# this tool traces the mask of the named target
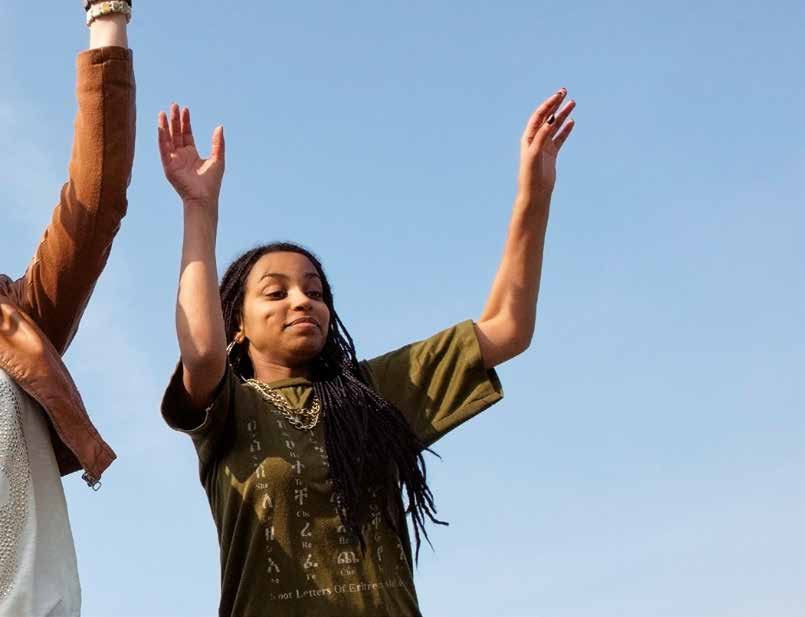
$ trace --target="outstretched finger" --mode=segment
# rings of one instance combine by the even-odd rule
[[[223,125],[215,128],[212,137],[211,158],[224,162],[225,160],[225,142]]]
[[[554,113],[568,92],[565,88],[561,89],[543,101],[538,108],[534,111],[527,124],[523,134],[523,140],[526,145],[530,144],[539,130],[544,124],[550,115]]]
[[[176,103],[172,103],[170,109],[170,132],[174,147],[178,149],[184,146],[184,141],[181,130],[180,111],[179,107]]]
[[[574,119],[569,119],[562,127],[553,138],[553,141],[558,152],[560,150],[571,133],[575,125]]]
[[[182,137],[183,137],[183,142],[185,146],[195,146],[194,139],[192,131],[190,115],[190,110],[186,107],[181,110],[180,120]]]
[[[166,167],[170,161],[170,157],[174,150],[173,144],[170,135],[167,116],[164,112],[160,111],[158,117],[158,145],[163,167]]]
[[[565,107],[559,110],[558,106],[552,110],[542,125],[538,127],[536,133],[529,146],[532,151],[538,151],[562,129],[569,115],[575,107],[575,101],[571,100]]]
[[[576,103],[574,100],[570,100],[563,108],[554,114],[551,115],[546,122],[552,125],[551,134],[556,135],[560,130],[572,111],[575,109]]]

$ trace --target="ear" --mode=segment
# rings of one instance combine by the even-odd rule
[[[243,320],[241,316],[238,320],[238,328],[232,340],[239,344],[245,341],[246,337],[244,328]]]

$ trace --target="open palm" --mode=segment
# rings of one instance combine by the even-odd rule
[[[159,113],[158,137],[160,154],[165,175],[184,203],[211,204],[217,204],[225,167],[225,149],[223,128],[218,126],[213,133],[210,157],[204,160],[200,157],[195,144],[190,121],[190,111],[186,108],[180,110],[179,105],[171,104],[170,117],[164,112]]]

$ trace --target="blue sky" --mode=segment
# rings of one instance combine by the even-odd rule
[[[547,244],[537,332],[530,350],[499,369],[507,398],[439,443],[429,468],[439,511],[452,525],[432,530],[436,551],[423,550],[417,580],[423,612],[435,616],[795,617],[805,613],[804,391],[803,234],[805,5],[799,2],[554,3],[476,2],[228,3],[203,1],[137,4],[130,34],[138,78],[139,139],[128,215],[68,360],[95,422],[120,456],[95,495],[74,475],[65,479],[84,592],[85,616],[203,616],[216,612],[219,570],[215,533],[189,441],[163,426],[157,405],[178,354],[172,319],[181,234],[180,205],[162,176],[155,144],[155,116],[173,100],[191,106],[199,143],[221,122],[228,133],[228,168],[222,197],[218,252],[220,267],[256,242],[286,238],[304,243],[321,255],[335,288],[337,306],[364,356],[376,355],[480,313],[500,255],[514,192],[519,134],[534,104],[562,85],[578,102],[576,131],[562,152]],[[87,44],[79,2],[61,2],[33,16],[31,4],[0,0],[0,127],[7,140],[0,156],[4,222],[0,256],[3,272],[20,275],[47,220],[65,173],[72,135],[74,55]]]

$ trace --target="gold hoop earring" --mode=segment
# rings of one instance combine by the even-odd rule
[[[236,334],[236,336],[229,344],[226,349],[226,356],[230,356],[234,348],[238,345],[242,344],[247,341],[245,337],[238,339]]]
[[[228,364],[236,377],[243,381],[243,377],[239,373],[240,358],[235,354],[235,348],[244,341],[235,339],[226,347],[226,355]]]

